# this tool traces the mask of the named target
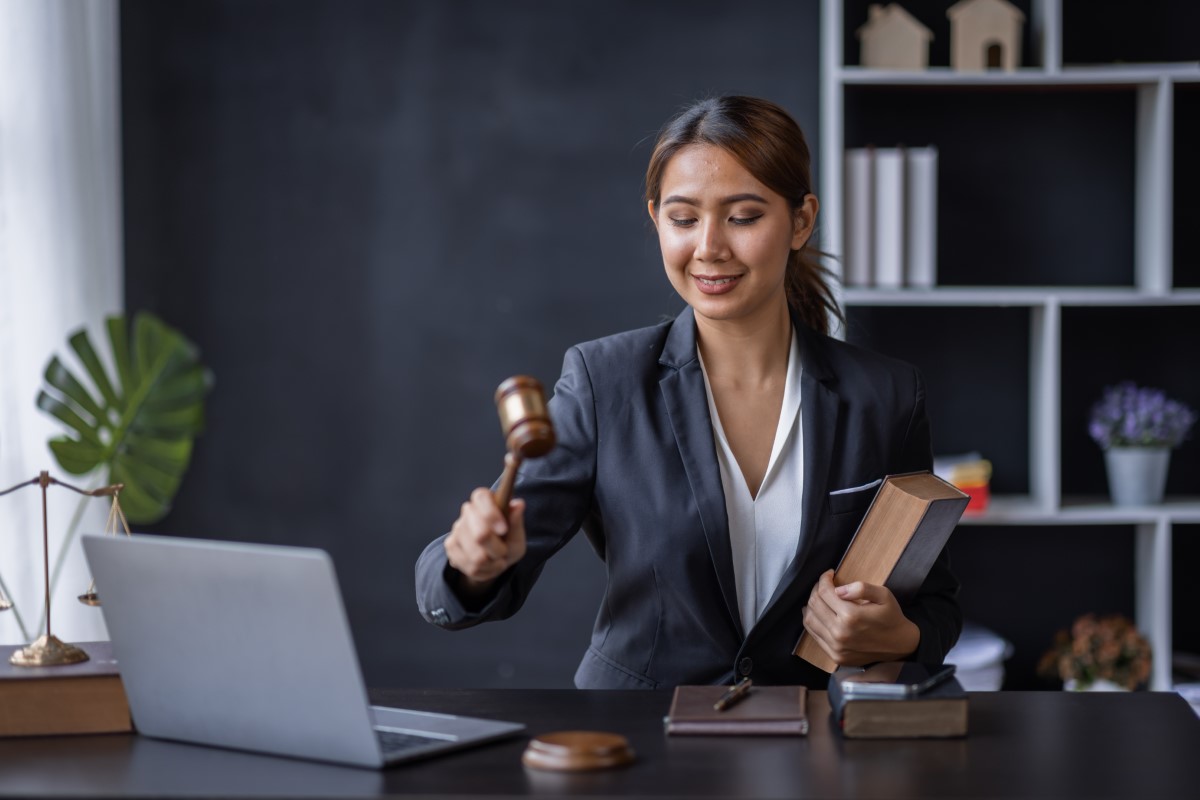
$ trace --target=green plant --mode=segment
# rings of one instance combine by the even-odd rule
[[[94,393],[54,355],[44,371],[45,384],[37,396],[37,407],[61,421],[69,430],[48,443],[61,469],[76,476],[105,471],[98,485],[121,483],[120,504],[131,523],[148,524],[162,519],[169,510],[191,458],[194,439],[204,428],[204,399],[214,382],[210,371],[199,363],[198,347],[149,312],[139,312],[129,326],[124,315],[106,317],[106,327],[114,373],[107,371],[85,328],[70,335],[69,344],[85,369]],[[88,499],[83,497],[72,518],[55,560],[50,589],[52,594]],[[29,638],[23,619],[16,615],[22,634]]]
[[[212,384],[211,372],[199,363],[199,350],[181,334],[151,314],[142,311],[128,328],[123,314],[105,320],[116,375],[109,377],[85,329],[70,335],[69,343],[85,368],[98,396],[92,395],[55,355],[44,370],[45,384],[37,399],[37,406],[66,425],[71,433],[51,439],[50,447],[61,468],[74,475],[87,475],[98,469],[107,469],[107,483],[124,483],[120,501],[130,521],[144,524],[160,520],[168,512],[190,459],[194,438],[203,430],[204,398]]]

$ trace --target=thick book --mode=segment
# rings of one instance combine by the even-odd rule
[[[808,720],[806,711],[807,689],[803,686],[753,686],[744,698],[722,711],[715,711],[713,705],[728,690],[727,686],[676,686],[670,710],[664,721],[667,734],[700,735],[804,735],[808,733]]]
[[[929,471],[886,477],[867,511],[834,574],[833,583],[838,586],[857,581],[886,586],[902,605],[916,594],[961,517],[969,501],[969,496]],[[802,633],[793,653],[827,672],[833,672],[837,665],[813,638]]]
[[[968,727],[968,696],[956,678],[950,678],[922,694],[912,697],[894,697],[850,698],[841,690],[841,682],[831,677],[828,688],[828,696],[833,716],[846,738],[948,738],[966,736]]]
[[[10,658],[20,645],[0,646],[0,737],[129,732],[133,730],[128,704],[110,642],[89,642],[78,644],[90,656],[89,660],[77,664],[49,667],[26,667],[11,665]]]

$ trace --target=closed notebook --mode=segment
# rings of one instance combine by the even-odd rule
[[[704,735],[804,735],[809,731],[806,709],[807,689],[802,686],[753,686],[745,698],[722,711],[714,710],[713,705],[729,688],[718,686],[680,686],[676,688],[671,706],[665,722],[667,734]]]

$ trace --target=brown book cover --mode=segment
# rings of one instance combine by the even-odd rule
[[[946,738],[967,736],[969,697],[956,679],[952,678],[926,692],[913,697],[881,698],[847,698],[837,681],[830,679],[829,697],[832,713],[840,725],[843,735],[848,738]]]
[[[128,704],[110,642],[88,642],[78,644],[90,657],[88,661],[75,664],[50,667],[24,667],[12,665],[9,659],[22,645],[0,646],[0,737],[129,732],[133,730]]]
[[[715,711],[713,705],[730,687],[718,685],[677,686],[665,724],[667,734],[704,735],[805,735],[808,731],[806,708],[807,689],[802,686],[753,686],[744,698],[723,711]]]
[[[835,572],[833,582],[838,586],[857,581],[886,586],[902,604],[915,595],[957,524],[969,501],[968,495],[928,471],[886,477]],[[831,673],[838,666],[811,637],[802,634],[793,653],[819,668]]]

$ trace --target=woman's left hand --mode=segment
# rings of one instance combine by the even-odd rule
[[[880,661],[905,659],[915,652],[920,641],[920,629],[905,616],[891,591],[884,586],[855,582],[838,587],[833,584],[833,569],[822,574],[811,594],[803,616],[804,625],[807,631],[836,663],[843,666],[854,666]]]

